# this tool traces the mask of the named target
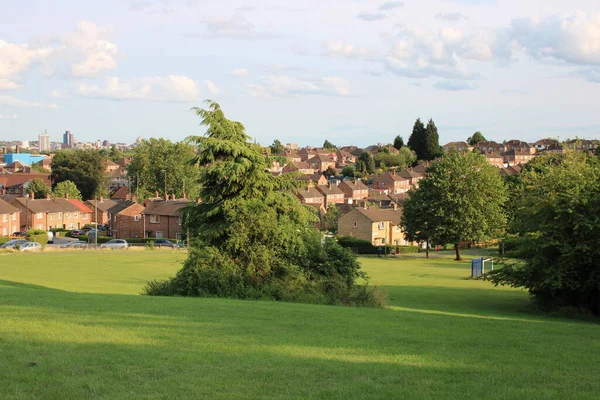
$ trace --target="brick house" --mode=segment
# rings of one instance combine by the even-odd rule
[[[500,168],[504,167],[504,156],[496,152],[490,152],[488,151],[483,153],[485,156],[488,163],[495,166]]]
[[[80,220],[78,223],[78,227],[82,227],[92,222],[92,215],[93,211],[86,204],[80,200],[76,199],[69,199],[68,201],[79,209],[79,216]]]
[[[50,174],[41,174],[37,173],[33,174],[23,173],[16,173],[14,174],[0,174],[0,190],[5,190],[6,194],[16,196],[24,196],[26,193],[30,183],[34,178],[40,178],[49,189],[51,186]]]
[[[377,246],[386,244],[397,245],[406,245],[407,243],[401,228],[400,221],[402,213],[399,209],[380,209],[366,208],[358,207],[340,217],[338,223],[338,232],[340,235],[349,236],[368,241]]]
[[[412,169],[404,169],[400,171],[399,171],[398,175],[403,178],[408,179],[409,181],[410,188],[412,188],[417,185],[420,180],[424,178],[424,173],[420,173],[415,171]]]
[[[373,184],[375,190],[383,191],[387,194],[394,194],[408,192],[411,187],[410,179],[405,177],[401,176],[394,171],[385,173],[375,178]]]
[[[517,140],[510,140],[505,142],[505,152],[510,150],[512,149],[516,149],[523,152],[527,152],[533,155],[534,154],[536,153],[536,148],[528,143],[523,141]]]
[[[304,162],[291,162],[282,168],[282,173],[286,174],[284,173],[298,172],[307,175],[316,173],[315,169],[311,168],[308,163]]]
[[[334,168],[337,166],[335,160],[328,156],[318,154],[308,160],[307,159],[307,163],[311,169],[313,169],[318,172],[325,172],[329,167]]]
[[[118,202],[107,210],[108,218],[109,234],[114,237],[119,239],[136,238],[142,238],[144,235],[144,224],[143,217],[144,207],[143,205],[131,200],[124,200]]]
[[[128,200],[131,198],[130,194],[129,189],[126,185],[121,187],[117,188],[115,192],[111,195],[110,199],[117,201],[124,200]]]
[[[176,199],[173,195],[169,200],[161,199],[147,199],[144,203],[145,208],[143,212],[145,223],[145,237],[156,238],[166,238],[182,240],[183,236],[182,225],[182,219],[181,214],[183,209],[192,202],[187,199]]]
[[[533,145],[538,152],[541,151],[548,149],[550,147],[555,147],[560,145],[560,144],[557,140],[553,139],[543,139],[536,141]]]
[[[512,165],[525,164],[535,157],[535,154],[533,154],[527,149],[515,148],[506,151],[504,155],[504,162],[508,165]]]
[[[306,161],[311,158],[318,154],[317,153],[314,149],[305,148],[301,148],[303,149],[298,150],[297,155],[300,159],[300,161]]]
[[[308,187],[304,188],[297,189],[294,194],[301,202],[303,204],[320,206],[325,204],[325,196],[313,186],[309,185]]]
[[[368,197],[369,191],[368,187],[360,180],[352,180],[348,179],[343,181],[337,186],[344,193],[345,203],[351,204]]]
[[[484,141],[479,143],[475,146],[483,153],[484,152],[492,152],[496,153],[503,154],[505,150],[505,145],[503,144],[492,141]]]
[[[450,142],[444,145],[443,148],[445,152],[449,152],[451,150],[455,150],[459,152],[470,152],[472,151],[474,147],[463,141],[458,141],[456,142]]]
[[[7,202],[1,199],[0,200],[0,236],[9,236],[16,232],[20,230],[20,210]]]
[[[323,195],[324,199],[324,205],[326,209],[330,204],[344,204],[344,192],[335,185],[329,184],[326,185],[320,185],[316,186],[317,191],[318,191]]]
[[[298,180],[303,181],[307,181],[307,185],[312,185],[319,186],[326,185],[328,184],[328,180],[326,176],[322,174],[318,173],[314,174],[313,174],[301,176],[296,179]]]
[[[18,208],[22,216],[21,221],[21,230],[25,231],[31,228],[43,230],[49,230],[55,228],[70,229],[79,229],[90,220],[84,220],[80,208],[72,203],[67,199],[61,198],[51,198],[48,196],[44,199],[37,199],[31,198],[28,196],[15,198],[9,201],[14,207]]]
[[[100,198],[96,200],[89,200],[84,203],[92,210],[91,219],[92,222],[104,225],[108,224],[108,209],[112,207],[117,204],[117,201],[110,199],[104,199],[101,195]],[[97,220],[95,219],[97,214]],[[95,210],[97,206],[97,211]]]

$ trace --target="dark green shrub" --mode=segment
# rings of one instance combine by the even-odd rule
[[[0,237],[0,245],[1,245],[7,242],[12,239],[9,237]]]
[[[154,241],[147,241],[145,247],[149,250],[154,250],[155,246],[154,245]]]

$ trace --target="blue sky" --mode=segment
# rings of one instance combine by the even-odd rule
[[[492,140],[517,139],[532,141],[547,136],[600,138],[600,10],[597,1],[437,0],[376,1],[372,0],[238,1],[173,0],[89,1],[46,0],[7,2],[0,14],[0,140],[33,139],[47,128],[52,140],[60,140],[62,132],[69,129],[80,142],[106,138],[112,142],[132,142],[138,137],[164,137],[177,140],[204,133],[190,107],[201,105],[204,98],[219,101],[229,118],[243,122],[249,134],[265,145],[275,140],[317,146],[327,139],[336,144],[366,145],[391,141],[398,134],[408,138],[415,118],[435,119],[442,143],[468,138],[476,129]]]

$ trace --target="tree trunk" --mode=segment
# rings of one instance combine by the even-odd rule
[[[456,256],[455,262],[456,261],[462,261],[461,255],[460,252],[460,248],[459,243],[455,243],[454,248],[455,248]]]
[[[425,243],[426,245],[426,257],[428,260],[429,256],[429,240],[427,239]]]

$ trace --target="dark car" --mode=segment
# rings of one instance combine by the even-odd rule
[[[166,247],[176,248],[180,247],[176,244],[168,240],[164,239],[158,239],[154,241],[154,246],[157,247]]]
[[[14,232],[13,235],[15,237],[25,237],[27,236],[27,232]]]
[[[22,244],[29,242],[28,241],[24,239],[13,239],[1,245],[0,244],[0,248],[13,248],[13,249],[21,245]]]
[[[85,235],[86,233],[85,231],[81,230],[73,230],[70,235],[71,238],[79,238],[80,235]]]

